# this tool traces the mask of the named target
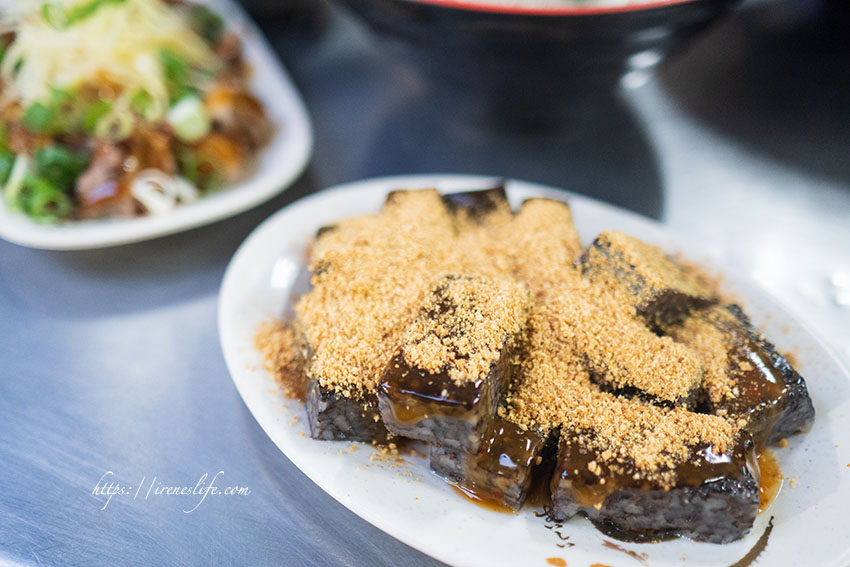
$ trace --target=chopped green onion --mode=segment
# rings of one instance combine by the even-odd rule
[[[195,90],[189,83],[189,66],[185,59],[177,53],[169,49],[162,49],[159,53],[159,61],[162,66],[166,81],[166,86],[171,100],[178,100],[184,96],[195,92]]]
[[[84,100],[75,93],[62,88],[50,87],[49,96],[42,100],[35,102],[26,108],[22,121],[25,126],[32,132],[38,134],[53,134],[63,132],[71,132],[80,130],[84,112]]]
[[[210,162],[205,162],[203,165],[209,169],[206,173],[203,186],[203,189],[208,192],[212,192],[221,189],[225,186],[226,179],[223,173]]]
[[[61,190],[70,189],[87,165],[88,161],[86,157],[59,145],[52,145],[39,148],[35,153],[35,169],[39,176],[45,179]]]
[[[52,127],[56,117],[55,110],[39,102],[35,102],[27,108],[23,117],[23,124],[31,131],[38,134],[49,133]]]
[[[84,98],[73,92],[63,89],[51,87],[47,106],[52,110],[54,117],[49,133],[68,133],[80,131],[87,104]]]
[[[113,110],[99,119],[94,129],[95,136],[115,142],[121,141],[129,137],[133,130],[134,126],[134,115],[128,110],[113,109]]]
[[[72,209],[72,203],[70,197],[47,178],[30,172],[30,159],[24,154],[17,154],[3,189],[6,206],[11,210],[21,211],[36,220],[44,222],[53,222],[69,215]]]
[[[53,86],[50,86],[50,105],[54,108],[73,101],[74,97],[71,91]]]
[[[41,7],[42,18],[50,25],[55,28],[64,27],[65,23],[67,17],[63,6],[55,0],[47,2],[44,2]]]
[[[4,123],[0,125],[0,186],[5,184],[11,172],[15,159],[15,155],[8,147],[8,125]]]
[[[131,109],[139,114],[149,122],[155,122],[161,119],[165,110],[160,102],[144,90],[139,90],[129,99]]]
[[[184,80],[188,72],[187,64],[181,56],[172,50],[168,49],[162,49],[159,53],[159,58],[165,73],[168,80]]]
[[[100,119],[111,111],[113,105],[108,101],[99,99],[91,105],[89,107],[83,115],[82,123],[82,127],[85,132],[89,134],[94,133],[96,125]]]
[[[140,114],[145,115],[150,106],[153,104],[153,97],[145,90],[140,90],[134,93],[130,99],[130,104],[131,108]]]
[[[8,208],[14,210],[19,208],[18,200],[29,165],[29,158],[24,154],[18,154],[16,157],[3,190],[6,204]]]
[[[78,4],[70,8],[67,12],[66,26],[71,26],[94,15],[98,10],[105,6],[123,4],[127,0],[90,0],[87,2]]]
[[[176,137],[184,142],[191,143],[196,141],[209,133],[212,124],[210,116],[205,107],[202,100],[196,96],[186,96],[170,109],[167,116],[167,122],[173,127]]]
[[[71,201],[68,195],[59,189],[48,180],[36,175],[25,175],[22,190],[18,199],[20,208],[30,217],[40,222],[54,222],[70,214],[72,207]]]
[[[104,6],[122,4],[127,0],[88,0],[87,2],[79,3],[67,8],[58,1],[53,0],[43,3],[41,7],[41,13],[43,18],[47,23],[55,28],[67,28],[91,17]]]
[[[199,170],[199,162],[197,154],[192,149],[185,147],[178,147],[176,154],[178,169],[181,176],[185,178],[197,187],[202,188],[201,177]]]
[[[223,186],[225,181],[224,175],[220,172],[217,164],[207,156],[203,155],[191,148],[185,146],[181,146],[176,150],[176,154],[180,176],[184,178],[194,186],[205,192],[211,191],[219,188]]]
[[[10,175],[15,160],[15,156],[11,152],[5,151],[0,154],[0,184],[5,184]]]

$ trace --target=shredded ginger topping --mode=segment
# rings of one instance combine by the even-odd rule
[[[6,103],[16,99],[25,106],[48,99],[53,89],[71,89],[83,85],[102,85],[115,88],[128,97],[134,92],[144,91],[151,96],[157,108],[164,112],[169,106],[165,69],[157,55],[165,49],[179,55],[196,68],[215,70],[218,64],[215,55],[200,36],[196,34],[178,11],[161,0],[61,0],[43,1],[19,0],[2,16],[2,29],[15,31],[15,38],[3,59],[0,75],[3,81],[3,96]]]

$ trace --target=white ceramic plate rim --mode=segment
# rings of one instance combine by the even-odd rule
[[[418,550],[452,565],[542,565],[547,556],[563,557],[569,565],[638,563],[617,551],[602,547],[606,538],[582,519],[571,520],[564,529],[579,545],[569,549],[558,549],[553,535],[527,510],[515,517],[502,516],[464,502],[438,480],[427,475],[427,462],[413,457],[406,476],[420,475],[418,483],[398,479],[399,473],[369,465],[370,448],[339,456],[351,443],[315,441],[301,435],[292,418],[305,418],[299,403],[288,404],[268,390],[272,385],[251,345],[255,326],[282,311],[285,304],[284,295],[268,294],[269,277],[280,279],[280,293],[287,291],[285,280],[294,278],[293,263],[300,262],[303,245],[318,227],[340,218],[377,210],[386,192],[398,188],[436,187],[448,191],[492,186],[493,177],[431,175],[375,179],[344,185],[307,197],[278,212],[258,227],[238,249],[224,276],[219,303],[219,331],[226,362],[240,395],[263,429],[291,461],[326,492],[362,518]],[[749,313],[781,348],[790,339],[803,350],[797,353],[819,413],[812,432],[791,439],[792,450],[777,455],[783,469],[789,476],[804,470],[807,477],[798,479],[796,488],[785,486],[767,513],[760,515],[751,533],[745,539],[723,547],[680,540],[650,546],[630,545],[623,546],[649,555],[651,565],[730,565],[745,555],[765,528],[769,516],[776,516],[773,536],[758,565],[790,565],[805,564],[844,567],[850,559],[850,529],[843,520],[844,504],[850,500],[850,482],[843,466],[850,461],[850,436],[840,420],[850,413],[848,373],[823,343],[754,284],[727,275],[725,287],[744,301]],[[507,188],[512,199],[534,195],[565,199],[572,205],[578,230],[586,242],[595,216],[613,224],[602,227],[620,229],[698,261],[708,260],[697,245],[672,238],[660,224],[604,203],[553,188],[509,180]],[[440,521],[428,522],[434,513]],[[805,541],[813,546],[793,546]]]
[[[259,153],[251,177],[167,214],[129,219],[102,219],[70,222],[57,225],[40,224],[23,215],[10,211],[0,198],[0,238],[28,247],[58,250],[88,249],[120,245],[160,237],[205,225],[242,212],[267,200],[284,190],[298,177],[308,163],[313,144],[313,133],[306,108],[295,87],[260,31],[238,5],[231,0],[209,0],[208,4],[224,16],[228,26],[239,34],[243,41],[244,56],[252,67],[252,89],[264,104],[275,129],[272,139]]]

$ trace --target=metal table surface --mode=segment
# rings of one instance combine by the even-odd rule
[[[0,565],[331,565],[335,566],[436,565],[433,560],[371,527],[319,490],[280,453],[255,422],[233,387],[218,346],[215,302],[224,267],[240,242],[265,217],[301,196],[331,184],[389,173],[466,172],[513,176],[595,194],[655,216],[680,233],[703,240],[725,263],[752,275],[823,336],[847,360],[850,354],[850,96],[846,43],[836,43],[788,4],[753,4],[738,11],[652,77],[629,75],[620,97],[600,102],[606,110],[560,134],[534,135],[490,131],[481,125],[448,123],[428,101],[427,88],[412,70],[386,59],[363,29],[335,9],[322,24],[264,17],[262,24],[307,99],[316,131],[315,155],[307,172],[292,188],[271,202],[235,218],[175,236],[111,249],[75,252],[47,252],[0,244]],[[250,493],[209,496],[156,494],[170,487],[208,483],[220,470],[215,485],[249,487]],[[92,492],[112,480],[138,496],[108,499]]]

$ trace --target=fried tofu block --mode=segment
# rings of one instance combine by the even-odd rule
[[[700,275],[676,262],[659,249],[643,242],[638,239],[616,231],[605,231],[600,234],[580,259],[582,274],[596,284],[617,288],[629,297],[638,315],[654,326],[662,324],[670,324],[682,319],[690,311],[706,307],[716,301],[715,293]]]
[[[804,380],[766,338],[753,327],[749,319],[737,305],[716,306],[694,314],[681,324],[667,328],[668,334],[676,340],[688,345],[706,359],[706,371],[702,395],[706,411],[719,415],[739,418],[745,421],[747,430],[752,434],[758,447],[777,442],[791,435],[807,429],[813,421],[815,411]]]
[[[759,505],[759,471],[753,440],[744,432],[733,449],[722,455],[715,453],[711,446],[692,446],[689,458],[666,470],[656,471],[656,478],[669,474],[675,479],[671,484],[659,484],[629,462],[621,463],[605,461],[599,451],[587,450],[569,434],[561,435],[556,468],[551,484],[553,518],[565,520],[579,513],[586,515],[600,530],[619,539],[639,541],[655,541],[681,535],[700,542],[726,543],[743,537],[752,527]]]
[[[497,408],[502,395],[512,376],[530,307],[530,296],[524,287],[509,280],[496,281],[482,278],[447,276],[438,282],[421,307],[419,316],[405,333],[397,353],[386,368],[379,386],[378,399],[381,415],[388,429],[398,435],[438,443],[446,447],[473,452],[478,450],[482,436]]]
[[[496,417],[485,434],[479,451],[474,454],[458,449],[453,449],[435,443],[431,446],[430,457],[431,468],[437,474],[458,487],[471,497],[517,511],[521,508],[530,490],[534,471],[543,461],[542,455],[548,437],[530,429],[523,430],[517,425],[500,417]]]

